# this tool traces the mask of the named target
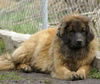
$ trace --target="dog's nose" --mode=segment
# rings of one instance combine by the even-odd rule
[[[77,45],[81,45],[82,44],[82,40],[77,40]]]

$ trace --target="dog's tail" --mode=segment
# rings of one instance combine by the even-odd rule
[[[0,57],[0,70],[11,70],[15,68],[15,66],[12,60],[12,58],[10,54],[7,53],[1,56]]]

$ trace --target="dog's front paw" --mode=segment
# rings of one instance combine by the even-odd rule
[[[71,79],[72,81],[77,80],[79,79],[79,75],[75,72],[71,75]]]
[[[86,75],[83,73],[77,73],[79,78],[79,80],[81,80],[86,79]]]
[[[32,72],[32,69],[29,65],[25,64],[20,64],[18,67],[18,69],[24,72]]]
[[[72,74],[71,79],[73,81],[78,80],[82,80],[86,78],[86,75],[82,73],[76,73],[76,72]]]
[[[32,68],[30,66],[26,65],[25,65],[21,67],[21,70],[25,72],[31,72],[32,70]]]
[[[77,73],[75,72],[70,72],[66,74],[66,79],[68,80],[72,80],[73,81],[78,79],[79,77]]]

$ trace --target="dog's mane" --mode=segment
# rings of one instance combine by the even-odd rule
[[[86,57],[88,52],[89,52],[89,47],[87,46],[83,48],[79,49],[69,49],[67,45],[65,45],[62,41],[61,46],[61,52],[64,56],[66,58],[75,59],[73,60],[77,59],[76,60],[85,58]]]

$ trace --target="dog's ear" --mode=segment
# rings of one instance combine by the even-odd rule
[[[57,32],[57,36],[61,38],[62,36],[60,32],[60,28],[58,28]]]
[[[61,23],[58,28],[57,32],[57,36],[61,38],[62,38],[64,31],[64,23]]]
[[[88,25],[87,38],[87,43],[91,42],[94,38],[94,35],[91,25]]]
[[[59,27],[57,32],[57,36],[61,38],[66,45],[68,42],[69,42],[67,34],[67,29],[69,26],[69,22],[65,22],[67,23],[63,22]]]
[[[57,32],[57,36],[61,38],[62,38],[63,34],[64,36],[65,31],[67,28],[69,23],[68,22],[64,23],[66,22],[61,22],[61,23],[58,28]]]

